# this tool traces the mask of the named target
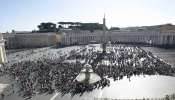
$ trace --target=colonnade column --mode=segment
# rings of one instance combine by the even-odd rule
[[[158,45],[160,45],[161,41],[160,40],[160,36],[158,36]]]
[[[2,48],[2,44],[0,44],[0,63],[4,62],[3,61],[3,57]]]
[[[3,42],[2,49],[2,50],[4,58],[4,63],[7,63],[6,52],[5,51],[4,44]]]
[[[154,34],[154,44],[156,44],[156,36]]]
[[[175,42],[175,37],[174,39],[175,36],[173,34],[173,41],[172,39],[173,43],[171,44],[174,44]]]
[[[7,63],[6,52],[5,53],[4,43],[1,43],[0,46],[0,63]]]
[[[164,44],[166,44],[167,40],[167,36],[164,36]]]
[[[68,45],[68,38],[66,36],[66,45]]]
[[[64,37],[64,45],[66,45],[66,37]]]
[[[159,46],[161,42],[160,41],[160,36],[158,34],[158,44]]]
[[[162,44],[165,44],[165,36],[163,34],[162,39]]]
[[[71,39],[70,43],[73,44],[74,44],[74,37],[71,37]]]
[[[138,35],[136,35],[136,43],[138,43]]]
[[[135,34],[134,36],[134,41],[136,44],[136,38],[137,38]]]
[[[126,42],[129,42],[129,36],[127,34],[126,38]]]
[[[155,34],[154,39],[155,37],[155,43],[153,44],[157,44],[157,36]]]
[[[67,37],[67,45],[69,45],[69,37]]]
[[[153,44],[155,44],[155,35],[153,35]]]
[[[65,37],[65,45],[67,45],[67,37]]]
[[[69,40],[70,40],[68,36],[67,38],[67,45],[69,45]]]
[[[171,36],[170,41],[171,39],[170,44],[173,44],[173,36]]]
[[[155,34],[155,43],[153,44],[157,44],[157,36]]]
[[[63,39],[63,45],[65,45],[65,36]]]
[[[61,41],[62,46],[63,44],[64,38],[62,36]]]
[[[163,36],[161,34],[159,40],[160,38],[160,45],[164,44],[163,43]]]
[[[157,36],[157,44],[159,44],[159,36]]]
[[[65,45],[67,45],[67,38],[65,36]]]

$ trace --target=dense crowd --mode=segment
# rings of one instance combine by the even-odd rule
[[[94,90],[92,89],[108,86],[110,86],[110,82],[109,78],[113,78],[115,80],[121,79],[125,76],[130,79],[131,76],[136,75],[156,75],[156,74],[160,75],[175,76],[175,68],[162,61],[150,53],[146,52],[141,49],[136,47],[116,45],[112,45],[107,48],[108,53],[104,54],[100,53],[101,51],[94,47],[92,48],[87,48],[86,46],[78,47],[70,52],[69,54],[58,52],[59,58],[49,58],[48,56],[54,54],[45,55],[37,60],[32,60],[19,62],[12,65],[9,69],[9,73],[11,77],[16,80],[21,90],[27,95],[31,96],[36,93],[36,91],[52,93],[55,90],[61,91],[63,94],[69,92],[73,93]],[[87,63],[92,64],[93,71],[101,77],[101,81],[94,83],[95,84],[80,83],[75,80],[76,76],[79,74],[83,67]],[[63,62],[67,59],[75,59],[86,60],[83,63],[78,61],[74,62]]]

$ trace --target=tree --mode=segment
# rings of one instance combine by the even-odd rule
[[[38,26],[40,32],[55,32],[56,28],[56,24],[49,22],[45,23],[42,23],[39,25]]]
[[[14,31],[16,30],[12,30],[12,33],[16,32]]]
[[[35,28],[33,31],[32,29],[32,33],[35,33],[36,32]]]
[[[103,24],[95,23],[88,23],[74,22],[58,22],[59,25],[68,25],[68,28],[77,28],[83,30],[90,30],[92,32],[95,30],[103,30]],[[107,30],[107,27],[106,28]]]
[[[120,28],[116,27],[111,27],[110,30],[120,30]]]
[[[92,29],[89,31],[92,33],[95,31]]]
[[[64,27],[61,25],[58,26],[59,29]]]
[[[64,27],[65,24],[66,26],[66,22],[58,22],[58,24],[62,25]]]
[[[74,27],[75,26],[71,26],[67,27],[72,29]]]

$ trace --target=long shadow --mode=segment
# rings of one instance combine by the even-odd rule
[[[8,94],[10,95],[6,95],[9,96],[13,94],[13,93]]]
[[[9,90],[5,90],[8,91],[13,89],[11,88],[7,89]]]

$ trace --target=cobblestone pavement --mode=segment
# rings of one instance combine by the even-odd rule
[[[127,80],[125,76],[124,79],[119,81],[115,81],[111,80],[111,84],[110,87],[106,87],[103,89],[97,89],[91,92],[86,92],[83,94],[73,95],[75,96],[71,97],[71,94],[66,94],[63,96],[58,92],[48,95],[50,94],[38,94],[29,100],[96,100],[93,98],[103,98],[124,99],[129,99],[156,98],[161,98],[168,94],[172,94],[175,93],[175,87],[174,82],[175,84],[175,79],[174,77],[162,76],[156,76],[158,75],[151,76],[146,76],[148,75],[144,76],[146,77],[140,76],[131,77],[131,81]],[[50,53],[56,54],[56,56],[54,55],[50,55],[51,58],[57,57],[61,56],[56,53],[61,50],[62,50],[63,55],[65,53],[69,54],[69,51],[75,48],[77,48],[77,46],[70,46],[72,47],[58,48],[60,49],[52,48],[45,48],[35,49],[33,54],[29,55],[28,56],[29,51],[23,51],[7,55],[7,57],[10,63],[9,62],[8,66],[18,61],[37,59],[44,55],[46,55]],[[15,88],[15,93],[12,92],[13,89],[11,83],[15,84],[16,83],[14,82],[9,80],[8,76],[7,75],[5,76],[0,76],[0,83],[5,84],[10,84],[4,89],[3,93],[5,94],[5,98],[2,100],[28,100],[27,98],[24,98],[19,95],[22,95],[18,93],[18,87],[15,85],[14,90]],[[164,49],[155,47],[143,47],[141,48],[147,51],[153,52],[153,54],[163,59],[173,65],[175,65],[175,60],[174,62],[175,55],[175,51],[171,49],[171,50]],[[45,49],[49,49],[45,52],[42,52],[38,50],[43,50]],[[1,100],[1,96],[0,95],[0,100]]]
[[[154,53],[152,54],[162,59],[173,66],[175,66],[175,47],[170,48],[162,47],[141,47],[143,50],[148,51]]]

